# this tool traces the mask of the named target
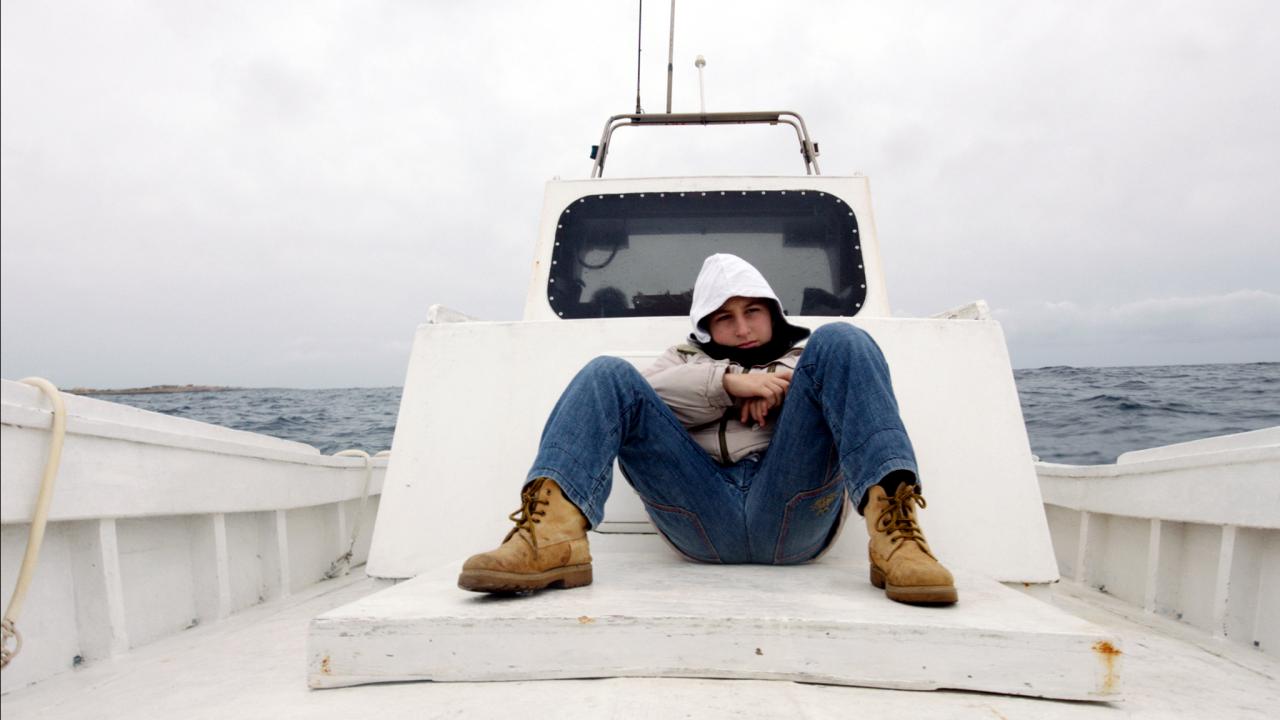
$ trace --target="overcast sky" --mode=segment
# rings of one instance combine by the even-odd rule
[[[636,2],[10,2],[0,5],[2,376],[12,379],[38,373],[65,387],[186,383],[310,387],[401,384],[415,327],[435,302],[487,319],[518,319],[522,310],[545,180],[589,176],[588,153],[606,117],[634,107]],[[895,314],[924,316],[982,297],[1005,326],[1015,367],[1280,361],[1280,25],[1280,4],[1269,2],[764,2],[681,0],[677,9],[675,110],[697,110],[696,54],[705,54],[708,110],[796,109],[821,144],[825,174],[868,174]],[[777,128],[622,132],[610,156],[609,176],[802,172],[792,138]],[[643,84],[645,110],[663,110],[668,3],[646,2]]]

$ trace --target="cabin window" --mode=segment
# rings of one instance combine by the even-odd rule
[[[740,190],[590,195],[578,199],[563,210],[558,223],[547,292],[551,308],[565,319],[583,318],[687,315],[691,306],[692,288],[705,256],[722,252],[736,254],[756,266],[769,281],[789,314],[824,316],[854,316],[860,311],[867,291],[856,216],[846,202],[828,193],[811,190],[761,191]]]

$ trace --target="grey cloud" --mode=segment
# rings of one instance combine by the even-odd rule
[[[1161,364],[1167,362],[1167,354],[1173,350],[1183,353],[1182,362],[1235,362],[1280,361],[1280,294],[1259,290],[1242,290],[1218,295],[1151,298],[1116,305],[1086,304],[1070,301],[1049,301],[993,310],[993,315],[1002,322],[1011,346],[1024,356],[1021,365],[1048,364]],[[1071,356],[1074,363],[1044,361],[1055,356]]]

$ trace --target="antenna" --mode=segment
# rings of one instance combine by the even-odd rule
[[[674,39],[674,28],[675,0],[671,2],[668,65],[668,76],[666,104],[666,112],[671,115],[672,109],[672,85],[673,63]]]
[[[699,82],[700,108],[700,113],[706,114],[705,103],[705,98],[703,78],[703,69],[707,63],[703,55],[698,54],[695,60],[695,66],[698,70]]]
[[[643,0],[639,0],[637,46],[637,73],[636,96],[636,103],[635,114],[642,114],[640,90],[641,55]]]

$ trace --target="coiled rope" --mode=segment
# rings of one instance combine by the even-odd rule
[[[360,457],[364,459],[365,467],[365,479],[359,511],[354,521],[350,540],[346,552],[331,563],[330,567],[324,574],[325,579],[333,579],[349,573],[356,543],[358,539],[370,492],[373,474],[372,457],[382,457],[389,456],[389,451],[382,451],[371,457],[366,451],[355,449],[347,449],[334,454],[335,457]]]
[[[61,456],[66,427],[66,410],[61,394],[54,384],[44,378],[30,377],[19,381],[39,389],[50,399],[53,409],[49,452],[39,490],[27,545],[15,586],[1,623],[3,642],[0,652],[0,669],[5,668],[22,649],[22,636],[15,626],[32,579],[43,539],[53,495],[53,491]],[[15,645],[10,649],[11,640]]]

